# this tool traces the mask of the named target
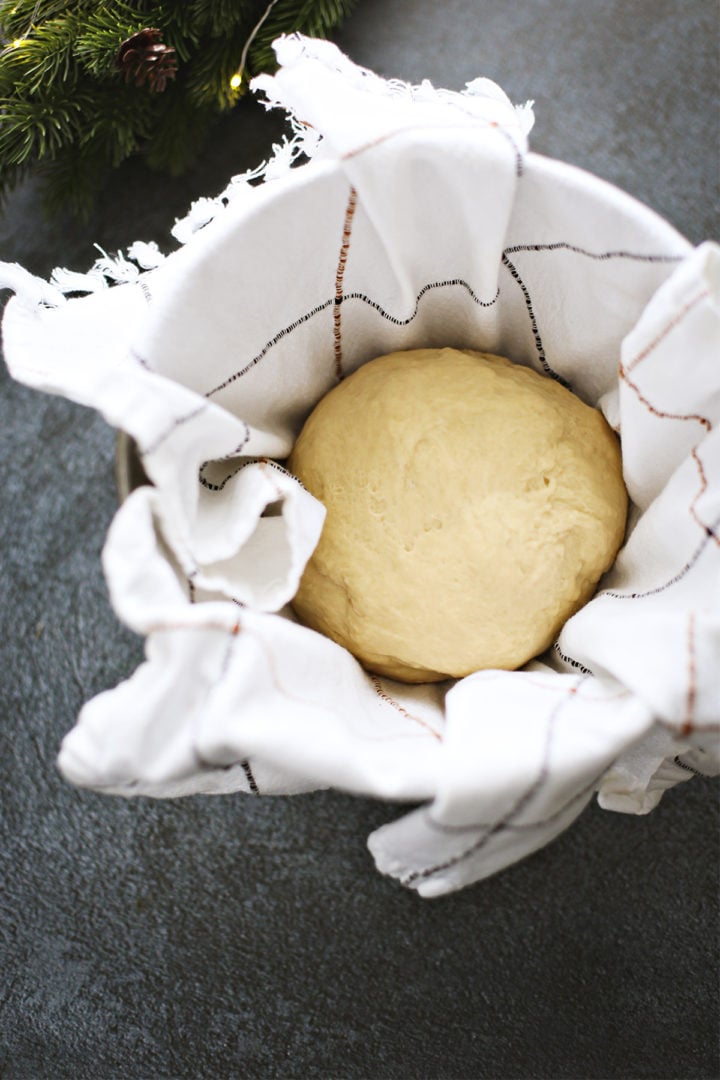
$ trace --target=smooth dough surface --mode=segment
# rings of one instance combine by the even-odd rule
[[[624,535],[627,506],[619,442],[601,414],[553,380],[495,355],[449,349],[422,349],[390,354],[370,361],[328,393],[309,416],[288,462],[289,468],[326,507],[327,515],[320,541],[307,566],[292,606],[302,621],[348,648],[368,670],[409,682],[435,681],[489,668],[515,669],[549,647],[567,618],[590,598],[601,575],[611,566]]]

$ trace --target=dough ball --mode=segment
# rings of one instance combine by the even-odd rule
[[[327,516],[319,544],[307,566],[292,606],[302,621],[348,648],[367,669],[406,682],[435,681],[489,668],[515,669],[548,648],[569,616],[590,598],[601,575],[611,566],[624,535],[627,506],[619,442],[599,411],[591,408],[557,382],[499,356],[447,348],[396,352],[368,362],[327,394],[310,414],[289,460],[289,468],[326,507]]]

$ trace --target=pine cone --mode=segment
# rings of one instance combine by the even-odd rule
[[[124,41],[119,47],[116,58],[116,65],[124,74],[126,83],[133,80],[138,87],[146,83],[151,91],[160,93],[166,88],[167,80],[174,78],[177,70],[177,61],[174,49],[165,45],[161,39],[161,31],[156,28],[146,28],[139,31]]]

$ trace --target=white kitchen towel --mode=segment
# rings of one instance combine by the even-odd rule
[[[164,260],[152,245],[134,244],[125,256],[99,259],[89,276],[58,270],[48,286],[15,267],[0,267],[0,281],[16,290],[2,324],[6,359],[16,379],[97,408],[135,440],[151,485],[137,489],[121,507],[108,535],[103,561],[113,604],[122,621],[147,637],[146,661],[129,680],[89,701],[60,749],[59,766],[70,781],[111,792],[166,797],[198,792],[290,793],[326,786],[423,806],[373,834],[369,843],[379,867],[424,895],[438,895],[492,873],[554,838],[597,792],[604,807],[643,814],[676,782],[720,770],[720,250],[710,243],[694,249],[660,218],[622,193],[577,169],[527,152],[531,107],[514,108],[495,84],[478,79],[460,94],[386,81],[354,65],[331,44],[294,36],[275,43],[281,70],[254,83],[270,104],[291,111],[294,131],[263,168],[233,179],[218,199],[200,199],[173,231],[186,244]],[[287,473],[283,464],[310,409],[337,382],[372,357],[396,349],[445,345],[497,351],[562,381],[603,412],[621,435],[625,475],[632,502],[627,541],[594,598],[568,622],[549,653],[520,672],[480,672],[456,682],[411,687],[369,674],[341,647],[296,622],[288,605],[322,528],[324,509]],[[63,290],[90,294],[66,300]]]

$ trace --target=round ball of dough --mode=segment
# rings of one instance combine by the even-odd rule
[[[307,566],[292,606],[302,621],[348,648],[368,670],[408,682],[436,681],[490,668],[515,669],[547,648],[569,616],[590,598],[601,575],[611,566],[623,538],[627,507],[619,442],[601,415],[555,381],[496,355],[451,349],[421,349],[385,355],[365,364],[326,395],[310,415],[289,458],[289,468],[328,511],[319,543]]]

